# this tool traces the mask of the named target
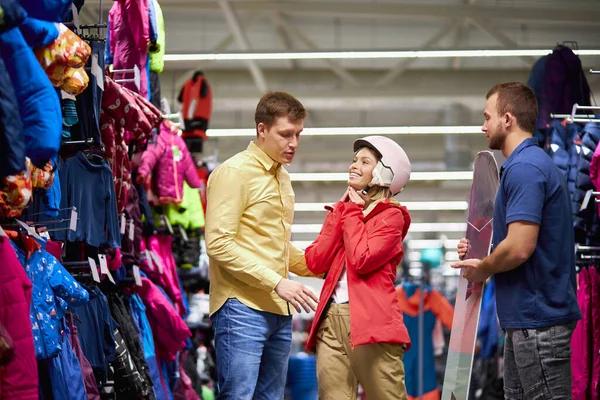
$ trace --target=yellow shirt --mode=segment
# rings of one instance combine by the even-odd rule
[[[307,268],[304,253],[290,242],[295,198],[288,172],[279,164],[274,161],[252,141],[246,151],[239,153],[226,161],[212,172],[208,180],[206,223],[205,231],[207,252],[210,260],[210,314],[215,313],[230,298],[236,298],[250,308],[282,315],[291,315],[291,307],[275,293],[274,289],[282,278],[287,278],[289,271],[302,276],[313,276]]]

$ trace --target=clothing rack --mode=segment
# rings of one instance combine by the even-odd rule
[[[115,79],[115,82],[120,83],[133,82],[139,91],[141,85],[140,78],[140,71],[138,66],[134,64],[134,67],[130,69],[125,69],[115,70],[111,71],[115,74],[119,73],[124,74],[131,73],[135,74],[133,78],[119,79]]]

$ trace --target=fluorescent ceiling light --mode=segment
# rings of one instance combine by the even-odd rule
[[[415,51],[405,50],[397,51],[393,50],[385,51],[370,50],[362,51],[318,51],[296,52],[235,52],[213,53],[181,54],[168,54],[163,57],[165,61],[225,61],[248,60],[305,60],[328,59],[393,59],[416,58],[459,58],[502,57],[521,57],[525,56],[540,57],[552,53],[552,49],[519,49],[515,50],[505,49],[489,49],[487,50],[419,50]],[[600,56],[600,50],[574,50],[574,53],[583,56]]]
[[[337,136],[362,135],[366,136],[371,135],[434,135],[457,134],[482,134],[481,126],[407,126],[385,127],[339,127],[317,128],[305,128],[302,132],[302,136]],[[239,129],[207,129],[207,137],[256,137],[256,130],[253,128],[241,128]]]
[[[468,202],[464,201],[419,201],[415,202],[401,202],[401,204],[407,207],[411,211],[425,211],[448,210],[454,210],[463,211],[468,209]],[[294,208],[295,212],[302,212],[325,211],[325,206],[332,205],[332,203],[295,203]],[[413,226],[411,225],[411,231]]]
[[[466,223],[410,223],[409,232],[466,232]],[[292,233],[319,233],[323,224],[294,224],[291,229]]]
[[[473,171],[432,171],[430,172],[412,172],[410,178],[411,181],[439,181],[466,180],[470,181],[473,177]],[[297,182],[346,182],[348,179],[348,172],[344,173],[290,173],[291,180]]]

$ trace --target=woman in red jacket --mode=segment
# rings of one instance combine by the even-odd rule
[[[390,138],[372,135],[354,142],[354,160],[349,170],[348,188],[338,203],[331,207],[318,238],[306,250],[307,266],[314,273],[326,276],[307,346],[307,350],[316,350],[319,400],[337,400],[356,399],[358,383],[363,387],[369,400],[406,399],[403,359],[404,351],[410,347],[410,340],[395,291],[396,268],[404,255],[402,243],[410,224],[410,217],[406,209],[392,197],[400,192],[409,180],[411,169],[410,161],[402,148]]]

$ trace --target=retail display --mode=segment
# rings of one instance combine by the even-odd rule
[[[214,365],[211,361],[210,324],[202,307],[189,308],[188,299],[202,294],[191,290],[208,287],[208,274],[198,274],[203,247],[204,209],[199,191],[202,181],[179,130],[150,102],[146,65],[150,53],[164,54],[165,33],[162,15],[157,28],[158,1],[114,1],[109,23],[85,26],[72,23],[71,1],[26,2],[28,15],[15,0],[0,1],[0,14],[7,16],[0,32],[0,81],[4,83],[0,101],[0,256],[3,279],[0,304],[0,399],[106,400],[129,399],[164,400],[209,398],[213,391]],[[142,86],[128,80],[120,70],[136,70]],[[162,59],[151,58],[153,73],[162,71]],[[105,57],[115,72],[104,66]],[[108,30],[108,44],[101,32]]]

